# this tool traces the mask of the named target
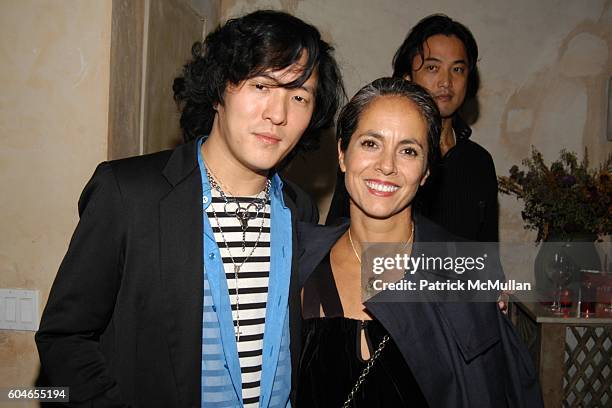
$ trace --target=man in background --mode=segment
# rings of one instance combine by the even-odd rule
[[[476,42],[470,30],[462,24],[444,15],[432,15],[421,20],[410,32],[396,53],[393,60],[394,76],[409,79],[424,87],[434,96],[442,117],[443,129],[441,135],[440,148],[443,158],[438,172],[430,181],[423,198],[423,213],[457,236],[480,242],[498,241],[497,180],[493,160],[488,151],[470,139],[472,131],[460,116],[459,111],[466,99],[474,97],[478,89],[478,73],[477,68],[478,50]]]

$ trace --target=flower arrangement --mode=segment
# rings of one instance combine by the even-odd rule
[[[521,214],[526,223],[525,228],[538,231],[536,242],[546,240],[553,234],[564,240],[576,233],[610,234],[612,230],[612,154],[610,154],[598,170],[589,169],[588,154],[586,147],[583,160],[578,164],[576,153],[563,149],[560,153],[560,158],[550,164],[550,168],[546,165],[540,152],[533,145],[531,156],[523,160],[522,164],[527,167],[527,172],[521,170],[515,165],[510,168],[508,177],[498,175],[499,191],[504,194],[513,195],[524,201],[524,208]]]

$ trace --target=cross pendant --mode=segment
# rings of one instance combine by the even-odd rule
[[[243,233],[247,231],[249,218],[249,213],[245,211],[238,211],[237,209],[236,213],[236,217],[239,221],[240,222]]]

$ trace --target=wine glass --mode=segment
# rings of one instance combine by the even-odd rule
[[[556,251],[546,268],[547,275],[553,284],[555,288],[552,306],[550,306],[550,310],[557,314],[564,314],[561,305],[561,296],[565,287],[571,280],[574,274],[575,265],[563,251]]]

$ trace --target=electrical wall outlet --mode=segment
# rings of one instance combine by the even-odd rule
[[[35,290],[7,289],[0,289],[0,329],[9,330],[18,330],[37,331],[39,323],[39,291]]]

